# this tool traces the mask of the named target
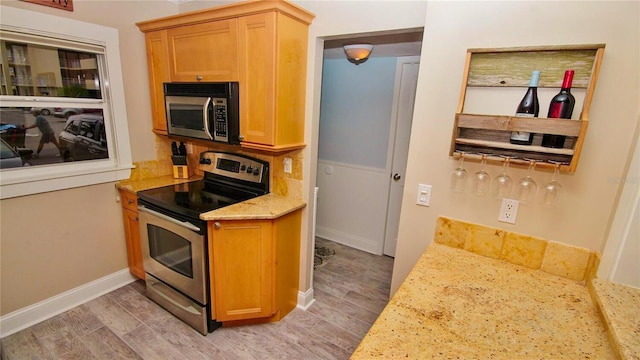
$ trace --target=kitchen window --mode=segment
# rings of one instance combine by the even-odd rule
[[[3,151],[0,161],[0,199],[121,180],[129,177],[132,166],[122,78],[117,29],[4,6],[0,6],[2,15],[0,27],[0,136],[3,147],[11,151]]]

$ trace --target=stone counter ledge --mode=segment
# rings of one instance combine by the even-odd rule
[[[353,354],[351,359],[559,359],[617,359],[616,354],[608,340],[606,331],[584,283],[500,260],[490,258],[460,249],[432,242],[428,247]]]

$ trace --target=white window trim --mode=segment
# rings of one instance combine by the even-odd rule
[[[46,166],[37,166],[3,170],[0,174],[0,199],[21,196],[128,179],[133,168],[130,145],[119,48],[118,30],[113,28],[11,7],[0,6],[0,26],[7,28],[17,28],[27,32],[53,35],[62,38],[104,44],[108,81],[105,85],[110,102],[112,138],[109,145],[110,159],[58,164]],[[31,99],[25,99],[30,106],[39,106],[43,103]]]

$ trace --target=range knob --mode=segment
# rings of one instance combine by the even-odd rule
[[[254,168],[253,175],[256,176],[260,174],[258,173],[260,173],[258,168],[256,168],[255,170]]]
[[[252,166],[248,166],[246,170],[246,173],[251,174],[253,171],[254,170]]]
[[[242,164],[244,165],[241,165],[240,170],[241,171],[245,171],[246,169],[246,165]]]
[[[201,157],[199,163],[201,164],[210,165],[212,163],[210,158],[203,157],[202,159]]]

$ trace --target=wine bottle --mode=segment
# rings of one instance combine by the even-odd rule
[[[566,70],[560,92],[551,99],[547,118],[558,118],[571,119],[573,110],[575,103],[575,99],[570,91],[574,74],[574,70]],[[545,147],[556,148],[564,148],[565,136],[561,135],[544,134],[543,136],[541,145]]]
[[[536,70],[532,72],[528,90],[527,91],[517,107],[516,112],[516,116],[521,117],[538,117],[539,111],[539,105],[537,93],[537,89],[540,73],[541,72]],[[510,142],[514,144],[527,145],[531,145],[533,138],[533,133],[526,132],[514,131],[511,135]]]

